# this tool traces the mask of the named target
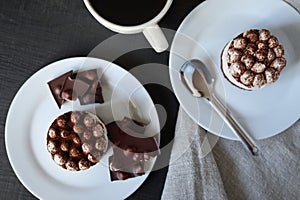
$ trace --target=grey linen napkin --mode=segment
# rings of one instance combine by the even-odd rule
[[[188,116],[182,108],[180,107],[176,126],[174,142],[170,160],[169,168],[162,196],[162,199],[171,199],[169,200],[178,199],[212,199],[216,200],[221,199],[227,199],[218,167],[215,161],[213,154],[204,152],[205,147],[204,142],[206,142],[207,137],[206,131],[200,127],[193,121]],[[209,136],[213,137],[215,136],[211,135]]]
[[[252,200],[287,199],[291,200],[296,199],[300,199],[300,120],[287,130],[276,136],[258,141],[261,151],[259,157],[254,157],[245,150],[240,142],[223,139],[219,139],[207,132],[193,122],[180,106],[177,122],[173,147],[171,155],[169,168],[162,196],[162,200],[185,199],[247,199]],[[300,0],[288,0],[293,6],[300,10]]]
[[[174,144],[171,155],[169,168],[162,196],[163,200],[174,199],[251,199],[267,200],[272,199],[287,199],[291,200],[300,198],[300,120],[287,130],[280,134],[271,138],[259,141],[258,144],[261,150],[260,155],[256,158],[246,151],[240,142],[236,141],[232,141],[220,138],[209,154],[203,153],[203,148],[206,149],[205,144],[205,140],[214,143],[215,137],[196,125],[188,116],[182,108],[180,108],[177,121]]]

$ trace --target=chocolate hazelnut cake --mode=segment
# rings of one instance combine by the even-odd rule
[[[263,87],[274,82],[278,79],[281,72],[286,65],[286,60],[284,56],[284,48],[275,36],[271,34],[269,30],[263,29],[259,30],[255,29],[250,29],[240,34],[228,43],[223,50],[221,57],[221,67],[224,75],[233,85],[246,90],[252,90]]]
[[[94,114],[90,112],[84,111],[71,111],[62,115],[55,119],[48,130],[47,137],[47,149],[51,155],[55,163],[65,169],[72,171],[78,171],[87,169],[96,164],[101,159],[102,155],[106,152],[108,145],[107,130],[105,124]]]

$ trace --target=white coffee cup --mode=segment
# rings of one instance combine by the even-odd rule
[[[100,23],[107,28],[113,31],[124,34],[133,34],[142,32],[145,36],[148,41],[155,51],[159,53],[165,51],[168,47],[168,43],[166,38],[161,29],[157,24],[166,13],[170,7],[172,2],[172,0],[167,0],[165,5],[158,15],[157,15],[149,21],[139,25],[129,26],[125,26],[116,24],[109,21],[100,16],[100,14],[96,12],[92,6],[91,5],[89,0],[83,0],[85,5],[94,18]]]

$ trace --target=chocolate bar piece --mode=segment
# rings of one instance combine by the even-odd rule
[[[92,69],[94,70],[82,71],[77,73],[76,75],[76,79],[79,79],[89,84],[90,86],[88,92],[84,95],[79,98],[80,103],[81,105],[85,105],[95,103],[103,103],[104,101],[102,94],[102,89],[100,84],[98,80],[98,76],[97,71],[96,69]]]
[[[71,101],[81,97],[88,91],[89,87],[89,85],[81,80],[79,79],[75,79],[71,76],[66,79],[66,80],[60,95],[63,99]]]
[[[70,71],[48,82],[48,85],[53,96],[59,108],[61,108],[62,103],[63,105],[64,100],[60,95],[66,80],[66,79],[72,75],[72,71]]]
[[[126,117],[120,121],[113,122],[107,125],[108,133],[108,137],[111,142],[115,145],[122,149],[133,153],[137,153],[136,157],[141,157],[138,159],[143,159],[147,160],[151,157],[158,156],[160,152],[158,144],[155,137],[147,137],[143,135],[144,131],[144,126],[141,125],[141,123],[136,122],[133,120]],[[135,156],[132,158],[135,159]]]
[[[61,107],[65,100],[72,101],[79,99],[81,105],[84,105],[96,103],[103,103],[104,101],[102,94],[102,88],[98,79],[97,69],[90,70],[74,73],[70,71],[53,80],[48,83],[52,94],[59,108]]]
[[[129,118],[126,117],[122,120],[113,122],[107,125],[108,135],[109,140],[113,143],[113,156],[109,157],[109,161],[110,175],[111,181],[120,180],[124,180],[145,174],[144,165],[145,162],[149,161],[152,157],[157,156],[160,152],[158,144],[155,137],[147,137],[143,135],[145,131],[145,125]]]
[[[138,176],[144,175],[145,174],[144,167],[144,161],[134,161],[129,157],[127,157],[123,150],[115,146],[113,148],[113,152],[114,152],[113,156],[109,157],[109,165],[110,175],[111,181],[120,180],[124,180]]]
[[[104,103],[104,100],[102,94],[102,89],[99,82],[98,81],[94,81],[91,85],[87,93],[79,98],[79,100],[81,105],[85,105],[95,103]]]
[[[91,84],[95,81],[98,81],[98,77],[97,70],[95,69],[91,69],[93,70],[82,71],[78,72],[75,74],[74,75],[76,78],[84,81],[90,84]]]

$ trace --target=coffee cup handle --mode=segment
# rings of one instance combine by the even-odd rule
[[[150,44],[156,52],[160,53],[164,51],[169,47],[168,42],[165,36],[160,27],[156,24],[154,24],[154,25],[146,27],[143,31],[143,33],[146,38]]]

